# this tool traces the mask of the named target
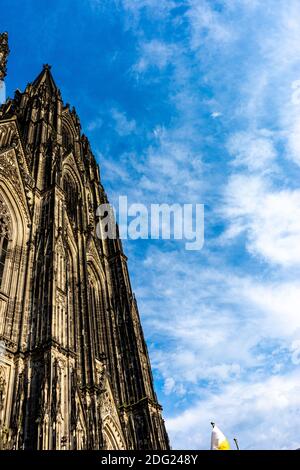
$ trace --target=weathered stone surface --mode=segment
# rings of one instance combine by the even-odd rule
[[[8,449],[165,449],[169,446],[161,411],[153,387],[149,359],[141,328],[137,306],[129,281],[126,262],[120,240],[99,240],[96,234],[96,210],[100,203],[108,203],[100,179],[99,170],[86,137],[81,134],[79,120],[75,110],[63,104],[61,95],[52,77],[50,66],[46,65],[40,74],[26,89],[24,93],[18,92],[0,108],[0,447]],[[0,73],[5,74],[8,49],[4,49]]]

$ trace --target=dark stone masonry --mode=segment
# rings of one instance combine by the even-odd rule
[[[0,449],[168,449],[169,445],[164,423],[154,389],[148,353],[141,326],[137,304],[131,288],[127,267],[127,260],[120,240],[101,240],[96,235],[97,218],[96,212],[98,205],[108,202],[88,139],[82,134],[80,122],[75,110],[64,103],[47,64],[40,74],[23,92],[17,90],[13,99],[9,99],[0,107]],[[4,79],[9,48],[6,34],[0,34],[0,79]]]

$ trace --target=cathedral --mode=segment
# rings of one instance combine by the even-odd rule
[[[132,449],[159,450],[170,449],[160,406],[155,393],[147,348],[143,334],[136,300],[131,288],[126,259],[119,237],[113,240],[97,236],[98,219],[97,207],[108,202],[100,177],[99,169],[87,138],[81,131],[81,125],[75,109],[64,103],[48,65],[44,65],[40,75],[21,92],[17,90],[13,99],[8,99],[0,108],[0,449],[62,450],[105,449],[128,450]],[[7,33],[0,34],[0,84],[4,80],[9,49]]]

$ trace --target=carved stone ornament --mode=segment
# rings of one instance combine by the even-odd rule
[[[9,211],[5,203],[1,197],[0,195],[0,237],[3,236],[8,235],[9,239],[11,236],[11,219]]]
[[[6,375],[4,367],[0,366],[0,412],[1,412],[4,406],[5,395],[6,391]]]
[[[0,175],[3,176],[12,183],[14,188],[16,192],[19,197],[19,200],[23,209],[25,217],[26,217],[28,221],[28,212],[24,198],[24,194],[26,198],[26,196],[21,185],[19,173],[17,166],[15,152],[15,148],[6,152],[0,154]]]
[[[0,33],[0,80],[4,80],[7,70],[7,59],[9,54],[8,39],[8,35],[5,31],[4,33]]]

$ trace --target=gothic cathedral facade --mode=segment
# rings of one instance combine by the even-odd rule
[[[45,65],[41,73],[22,93],[18,89],[13,99],[9,99],[0,107],[0,449],[70,450],[91,449],[169,449],[168,438],[155,392],[147,349],[142,330],[136,301],[131,288],[126,259],[120,239],[104,240],[96,236],[97,219],[96,210],[99,205],[108,201],[100,179],[99,170],[87,139],[81,132],[81,127],[76,111],[63,103],[60,92],[53,79],[49,66]],[[7,37],[5,33],[0,35],[0,81],[4,79],[8,52]]]

